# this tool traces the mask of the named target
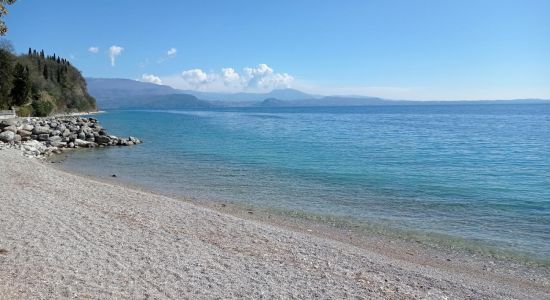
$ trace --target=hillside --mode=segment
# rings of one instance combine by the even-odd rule
[[[72,66],[68,60],[54,55],[47,55],[42,51],[38,52],[30,48],[26,55],[15,55],[9,46],[3,46],[0,50],[0,109],[8,109],[16,106],[19,116],[45,116],[54,113],[88,111],[93,111],[97,110],[95,99],[88,94],[86,83],[79,70]]]

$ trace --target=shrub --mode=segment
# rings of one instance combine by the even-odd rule
[[[32,116],[33,112],[33,110],[31,106],[29,105],[25,106],[23,106],[18,108],[16,112],[17,116],[22,117],[27,117]]]

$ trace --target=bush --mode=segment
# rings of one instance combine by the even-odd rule
[[[45,101],[37,100],[32,103],[32,107],[34,111],[34,116],[41,117],[45,117],[50,115],[54,108],[54,104],[49,101]]]
[[[29,105],[25,106],[23,106],[18,108],[16,112],[17,116],[22,117],[27,117],[32,116],[33,110],[31,106]]]

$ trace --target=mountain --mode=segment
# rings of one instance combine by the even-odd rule
[[[120,106],[116,103],[121,99],[124,99],[134,97],[155,96],[159,95],[178,94],[181,92],[166,85],[159,85],[151,83],[127,79],[109,78],[86,78],[89,92],[97,99],[98,105],[101,108],[112,108]]]
[[[373,97],[359,96],[321,96],[308,94],[294,89],[279,89],[266,93],[215,93],[187,90],[179,90],[168,86],[126,79],[94,78],[87,78],[88,86],[91,95],[97,99],[98,105],[101,109],[128,108],[167,109],[186,108],[233,107],[272,107],[347,106],[392,105],[446,105],[469,104],[509,104],[532,103],[550,103],[549,101],[534,99],[502,100],[458,101],[426,101],[392,100]]]
[[[330,106],[334,107],[341,106],[378,106],[382,105],[386,106],[407,105],[488,105],[511,104],[550,104],[550,100],[534,99],[495,100],[477,100],[429,101],[397,100],[384,99],[375,97],[337,96],[330,96],[317,99],[308,99],[289,101],[285,101],[274,98],[269,98],[250,106],[273,107],[311,107]]]
[[[390,105],[399,103],[404,104],[400,101],[390,100],[372,97],[355,97],[333,96],[330,96],[317,99],[306,99],[287,101],[275,98],[268,98],[259,103],[258,106],[267,107],[299,107],[322,106],[356,106],[379,105]]]
[[[275,98],[283,100],[294,100],[319,98],[320,96],[308,94],[294,89],[276,89],[267,93],[224,93],[206,92],[190,90],[180,90],[167,86],[127,79],[111,78],[86,78],[90,93],[96,97],[100,101],[108,101],[114,99],[132,96],[145,96],[156,95],[179,94],[188,94],[193,95],[200,99],[211,101],[246,102],[257,101],[261,101],[267,98]]]
[[[0,51],[0,109],[16,107],[18,116],[46,116],[54,113],[96,111],[96,100],[88,94],[86,83],[79,70],[72,66],[68,60],[54,55],[46,55],[43,50],[39,52],[30,48],[27,54],[15,55],[10,47],[2,47]]]
[[[184,94],[170,94],[167,95],[137,96],[118,98],[111,102],[106,103],[101,108],[108,109],[179,109],[202,108],[207,108],[215,106],[207,101],[201,100],[192,95]]]
[[[266,93],[217,93],[205,92],[189,90],[180,91],[184,93],[190,94],[202,99],[210,101],[223,102],[258,102],[268,98],[275,98],[281,100],[287,101],[305,99],[309,99],[320,98],[320,96],[308,94],[295,89],[286,88],[288,89],[276,89],[270,92]]]

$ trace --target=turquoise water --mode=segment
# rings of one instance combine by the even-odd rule
[[[253,108],[192,111],[114,111],[96,116],[112,134],[123,136],[134,135],[146,142],[138,146],[75,151],[63,162],[64,167],[97,176],[118,175],[117,179],[143,185],[160,191],[198,198],[236,202],[283,211],[326,216],[357,222],[366,222],[396,228],[443,235],[488,245],[500,249],[520,252],[543,259],[550,259],[550,105],[501,105],[397,106],[339,108]]]

